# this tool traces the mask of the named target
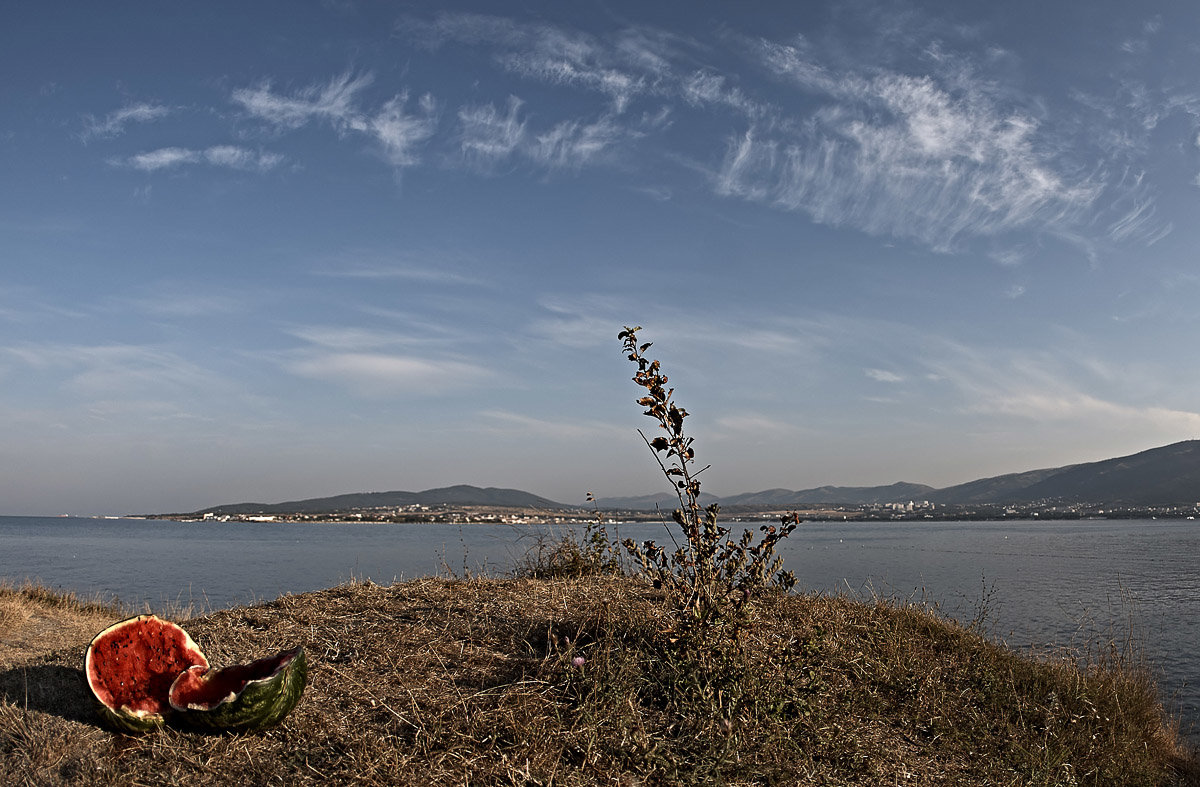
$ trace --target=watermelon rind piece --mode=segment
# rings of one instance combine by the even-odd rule
[[[195,665],[206,670],[209,662],[191,637],[178,625],[151,615],[138,615],[115,623],[93,637],[85,654],[84,673],[98,713],[105,726],[122,733],[143,733],[162,727],[172,713],[168,700],[169,688],[180,673]]]
[[[266,658],[217,670],[197,665],[181,673],[170,687],[169,698],[175,721],[194,729],[216,731],[249,731],[263,729],[279,724],[299,702],[307,681],[307,666],[304,648],[299,646]]]

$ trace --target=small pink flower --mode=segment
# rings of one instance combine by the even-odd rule
[[[573,666],[578,668],[582,668],[587,661],[585,657],[581,656],[577,656],[572,659]]]

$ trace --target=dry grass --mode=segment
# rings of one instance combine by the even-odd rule
[[[61,593],[36,584],[26,583],[19,586],[5,583],[0,585],[0,667],[9,663],[18,663],[35,654],[64,648],[79,642],[87,642],[100,629],[124,616],[123,612],[116,606],[97,599],[83,599],[72,593]]]
[[[697,643],[672,642],[661,600],[644,586],[623,577],[597,576],[571,579],[469,580],[426,579],[385,586],[360,582],[183,622],[215,665],[250,659],[302,642],[310,653],[310,684],[300,705],[279,728],[255,735],[199,735],[169,729],[134,738],[98,728],[79,667],[88,636],[56,650],[0,660],[0,784],[717,784],[1195,784],[1197,771],[1163,713],[1147,673],[1108,660],[1082,672],[1071,661],[1026,659],[915,607],[832,598],[777,595],[756,606],[740,649],[696,653]]]

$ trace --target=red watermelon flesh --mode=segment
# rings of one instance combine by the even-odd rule
[[[211,708],[241,693],[251,681],[269,678],[295,657],[297,650],[291,650],[246,664],[241,664],[206,673],[206,668],[188,670],[179,676],[169,696],[176,707]]]
[[[185,631],[176,625],[152,615],[142,615],[113,625],[96,636],[88,648],[85,669],[89,686],[103,705],[113,710],[125,709],[139,713],[160,714],[169,711],[168,696],[171,684],[180,673],[195,665],[208,666],[207,659]]]

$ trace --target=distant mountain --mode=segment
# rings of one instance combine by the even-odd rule
[[[861,505],[921,501],[955,505],[987,504],[1000,505],[1048,500],[1066,504],[1077,503],[1141,505],[1195,504],[1200,501],[1200,440],[1190,440],[1113,459],[995,476],[940,489],[920,484],[902,482],[884,486],[862,487],[825,486],[797,491],[778,488],[720,498],[705,494],[700,498],[703,506],[717,500],[726,510],[736,507],[797,508],[826,505]],[[588,506],[566,505],[520,490],[460,485],[416,492],[367,492],[270,504],[249,503],[215,506],[194,513],[233,514],[329,513],[364,508],[446,504],[551,509],[584,508]],[[673,510],[679,502],[671,492],[633,497],[602,498],[597,501],[601,510]]]
[[[856,505],[916,501],[955,505],[988,504],[1000,505],[1050,500],[1066,504],[1079,503],[1145,505],[1193,504],[1200,501],[1200,440],[1191,440],[1108,460],[994,476],[940,489],[918,484],[904,483],[873,487],[845,487],[827,486],[799,491],[775,489],[720,498],[723,507],[743,506],[798,507],[826,504]]]
[[[1200,440],[1190,440],[1148,450],[1124,457],[984,479],[935,491],[927,498],[932,502],[957,503],[1021,503],[1046,499],[1070,503],[1092,503],[1142,505],[1194,504],[1200,500]]]
[[[925,499],[935,503],[965,504],[1005,504],[1025,501],[1024,491],[1067,468],[1054,468],[1015,473],[981,479],[958,485],[932,491]]]
[[[465,485],[459,485],[418,492],[399,491],[354,493],[270,504],[254,503],[227,504],[203,509],[195,513],[212,513],[216,515],[277,514],[287,513],[330,513],[362,508],[393,507],[412,505],[440,505],[438,504],[557,509],[570,507],[524,491],[491,487],[483,488]]]
[[[1190,440],[1109,460],[1001,475],[939,489],[926,485],[902,482],[886,486],[860,487],[825,486],[797,491],[779,488],[718,498],[720,503],[727,510],[737,507],[798,508],[823,505],[862,505],[920,501],[957,505],[985,504],[1000,505],[1050,500],[1067,504],[1080,503],[1140,505],[1168,505],[1200,502],[1200,440]],[[601,506],[636,510],[653,508],[656,502],[665,509],[675,508],[674,496],[668,494],[600,500]]]
[[[936,490],[932,487],[916,483],[899,482],[888,486],[856,487],[823,486],[817,488],[798,491],[775,489],[720,498],[721,505],[725,507],[740,506],[766,506],[777,507],[837,504],[877,504],[929,499],[929,494]]]

